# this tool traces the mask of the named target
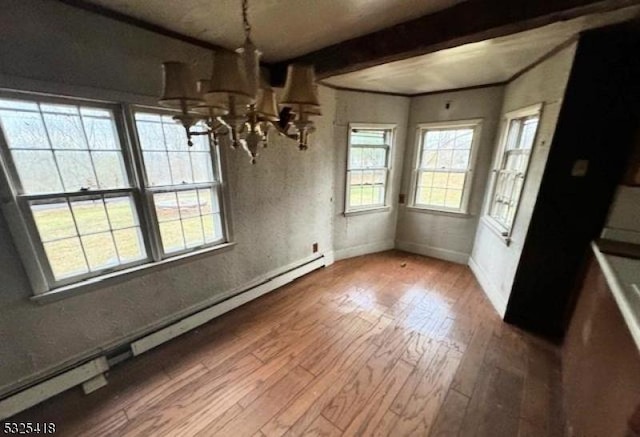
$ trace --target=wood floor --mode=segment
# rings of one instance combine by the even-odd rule
[[[86,397],[76,388],[18,415],[14,420],[55,421],[60,435],[104,436],[357,436],[563,436],[560,391],[560,364],[556,348],[502,323],[467,267],[395,251],[344,260],[320,270],[217,319],[207,325],[110,370],[109,385]]]

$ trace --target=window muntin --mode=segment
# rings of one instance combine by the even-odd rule
[[[507,235],[511,231],[520,200],[528,168],[530,158],[539,122],[539,106],[528,110],[520,111],[507,119],[507,128],[502,147],[494,172],[495,176],[489,209],[489,215]]]
[[[7,183],[1,191],[15,201],[5,205],[9,222],[35,293],[39,294],[128,268],[218,245],[227,241],[218,150],[210,147],[208,137],[194,137],[194,148],[187,147],[183,129],[165,111],[147,110],[139,112],[140,119],[155,123],[136,123],[135,111],[120,105],[6,92],[0,95],[0,170]],[[145,152],[156,152],[148,160],[155,160],[145,169],[146,161],[138,137],[145,141]],[[164,232],[169,250],[163,250],[163,228],[180,229],[179,235]],[[129,134],[125,128],[124,112],[132,116],[127,119]],[[138,135],[137,127],[151,133]]]
[[[470,188],[470,180],[474,155],[474,143],[478,121],[466,123],[457,123],[453,125],[434,124],[421,126],[418,131],[419,141],[414,178],[415,182],[411,206],[418,208],[449,211],[462,213],[466,211],[466,205]]]
[[[393,128],[387,127],[365,126],[361,127],[353,125],[350,127],[347,178],[346,212],[379,208],[385,206],[388,177],[390,166],[390,152],[393,135]]]
[[[148,259],[147,250],[143,237],[129,171],[118,133],[116,119],[112,107],[75,104],[2,98],[0,102],[0,124],[12,173],[11,177],[19,205],[31,225],[30,234],[40,255],[40,261],[50,286],[59,286],[137,264]]]
[[[216,162],[216,154],[212,153],[206,136],[193,137],[193,147],[187,148],[183,128],[168,115],[136,110],[135,119],[144,165],[146,191],[149,193],[158,228],[163,256],[175,255],[187,251],[224,242],[223,220],[220,205],[221,191]]]

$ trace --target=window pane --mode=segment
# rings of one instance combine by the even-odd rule
[[[426,149],[430,149],[434,150],[439,148],[438,147],[440,142],[440,131],[434,130],[430,130],[425,133],[424,140],[424,148]]]
[[[80,235],[85,235],[109,230],[110,228],[106,211],[102,199],[96,200],[77,200],[71,202],[71,206]]]
[[[362,205],[362,186],[351,186],[350,189],[350,206],[358,206]]]
[[[425,150],[423,154],[422,159],[421,168],[427,168],[432,169],[436,168],[437,161],[438,157],[438,152],[435,150]]]
[[[431,172],[421,172],[419,173],[418,182],[418,186],[421,187],[429,187],[433,186],[433,182],[435,173]]]
[[[431,188],[429,187],[418,187],[417,191],[416,192],[416,196],[415,203],[421,205],[429,205],[431,196],[430,197],[431,192]]]
[[[32,149],[48,149],[50,148],[43,122],[39,113],[35,112],[29,112],[2,110],[0,113],[0,120],[3,131],[9,147],[13,149],[19,148]]]
[[[431,193],[430,204],[436,206],[444,206],[445,204],[446,189],[440,188],[432,188]]]
[[[204,232],[205,241],[208,243],[222,239],[223,234],[222,229],[222,225],[221,221],[220,214],[215,214],[213,215],[206,215],[202,217],[202,221]]]
[[[149,116],[157,118],[157,122],[145,121],[140,121],[141,114],[136,114],[136,126],[141,147],[143,151],[152,150],[166,150],[162,126],[159,121],[160,117],[154,114]]]
[[[87,149],[84,134],[79,116],[75,115],[66,115],[45,113],[43,116],[48,134],[54,149]]]
[[[114,231],[113,235],[120,260],[121,263],[128,263],[141,260],[146,257],[143,241],[140,228],[136,227],[135,228],[123,229]]]
[[[386,166],[386,156],[387,150],[380,148],[362,148],[362,166],[366,168],[372,168],[370,167],[378,168]]]
[[[63,191],[63,187],[57,169],[55,160],[52,152],[46,151],[38,151],[16,150],[12,152],[13,159],[23,188],[24,193],[33,194],[37,194]]]
[[[168,154],[172,177],[173,185],[178,185],[186,183],[193,183],[193,178],[190,159],[188,150],[183,152],[169,152]]]
[[[442,150],[438,152],[437,159],[436,168],[445,169],[452,167],[453,157],[453,150]]]
[[[363,153],[363,149],[361,148],[351,148],[350,155],[350,168],[362,168],[363,164],[363,159],[362,157]]]
[[[126,172],[122,154],[118,151],[101,151],[97,152],[92,152],[91,154],[98,180],[98,184],[101,189],[111,189],[124,188],[128,186]]]
[[[464,183],[466,178],[466,174],[464,173],[450,173],[448,179],[447,188],[451,189],[455,189],[462,190],[464,187]]]
[[[386,144],[386,130],[353,129],[351,132],[351,144],[360,145],[382,145]]]
[[[350,184],[353,185],[362,185],[363,183],[363,171],[352,171],[351,174]]]
[[[163,222],[159,224],[163,248],[165,253],[170,253],[182,250],[185,248],[181,223],[180,221]]]
[[[448,183],[448,181],[449,173],[440,172],[436,172],[433,176],[433,186],[439,188],[446,188]]]
[[[119,151],[120,147],[118,141],[114,123],[110,119],[91,117],[83,117],[84,126],[90,148],[96,150],[115,150]]]
[[[530,118],[525,121],[523,126],[522,131],[519,148],[524,149],[530,149],[533,147],[533,143],[538,124],[538,117]]]
[[[180,219],[177,197],[176,193],[158,193],[154,195],[154,201],[157,217],[159,222],[171,221]]]
[[[212,189],[199,189],[198,192],[200,207],[202,215],[214,213],[219,213],[220,209],[217,192]]]
[[[455,148],[458,149],[470,150],[471,148],[473,136],[473,129],[461,129],[456,131]]]
[[[83,253],[79,238],[75,237],[67,239],[44,243],[44,248],[52,270],[54,277],[58,280],[81,274],[88,273],[88,268]]]
[[[133,199],[130,197],[116,197],[114,198],[106,198],[105,203],[111,228],[112,229],[120,229],[138,226],[137,215],[134,208]]]
[[[77,192],[84,188],[98,188],[96,177],[93,169],[89,152],[79,151],[56,151],[55,154],[66,191],[71,192]]]
[[[506,150],[514,149],[518,147],[518,138],[520,134],[521,120],[519,119],[515,119],[510,122],[509,129],[506,142]]]
[[[204,244],[204,239],[202,226],[202,222],[201,217],[197,216],[195,217],[182,220],[185,238],[187,247],[192,247],[199,246]]]
[[[191,158],[193,166],[193,178],[194,182],[198,183],[205,182],[213,182],[214,180],[212,166],[211,157],[210,153],[206,152],[191,152]]]
[[[146,174],[147,176],[147,181],[150,186],[163,186],[172,184],[171,175],[168,158],[166,152],[143,152],[143,156]]]
[[[111,232],[105,232],[81,237],[83,246],[89,265],[91,271],[99,270],[116,266],[120,263],[114,244]]]
[[[76,236],[76,230],[72,215],[66,200],[62,200],[56,203],[38,204],[31,203],[31,210],[39,232],[42,241],[45,242]]]
[[[193,190],[194,191],[182,191],[177,193],[179,206],[180,215],[182,219],[193,217],[196,217],[200,215],[200,204],[198,196],[197,191]]]
[[[447,208],[460,209],[461,205],[462,195],[462,190],[456,190],[448,189],[446,192],[445,201],[445,205]]]
[[[439,145],[439,149],[444,149],[446,150],[453,149],[455,145],[456,131],[454,130],[442,130],[441,132]]]
[[[162,125],[165,137],[166,148],[170,151],[187,151],[189,148],[185,131],[183,127],[174,121],[167,117],[163,117],[164,121]]]
[[[459,169],[468,169],[469,165],[470,150],[454,150],[453,153],[452,168]]]

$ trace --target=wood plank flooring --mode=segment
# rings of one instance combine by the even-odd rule
[[[439,436],[563,436],[559,356],[556,348],[501,322],[467,267],[397,251],[390,251],[337,262],[223,316],[148,353],[118,365],[109,372],[109,385],[86,397],[76,388],[18,415],[14,420],[56,422],[60,435],[69,436]]]

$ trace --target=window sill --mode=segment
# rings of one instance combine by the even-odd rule
[[[474,216],[467,212],[463,211],[459,211],[459,212],[451,210],[440,209],[423,207],[413,206],[406,206],[405,209],[411,212],[423,213],[426,214],[441,215],[460,218],[470,218]]]
[[[511,245],[510,231],[508,231],[501,225],[489,216],[485,214],[481,220],[490,231],[495,234],[498,238],[504,242],[507,247]]]
[[[44,293],[32,296],[31,301],[41,304],[45,304],[92,291],[124,282],[137,277],[145,275],[170,266],[175,266],[214,254],[224,252],[231,249],[236,243],[230,242],[202,249],[159,261],[144,264],[104,275],[62,287],[57,288]]]
[[[388,206],[384,206],[355,210],[346,211],[342,214],[346,217],[362,215],[366,214],[382,212],[386,212],[391,210],[391,207],[387,205]]]

